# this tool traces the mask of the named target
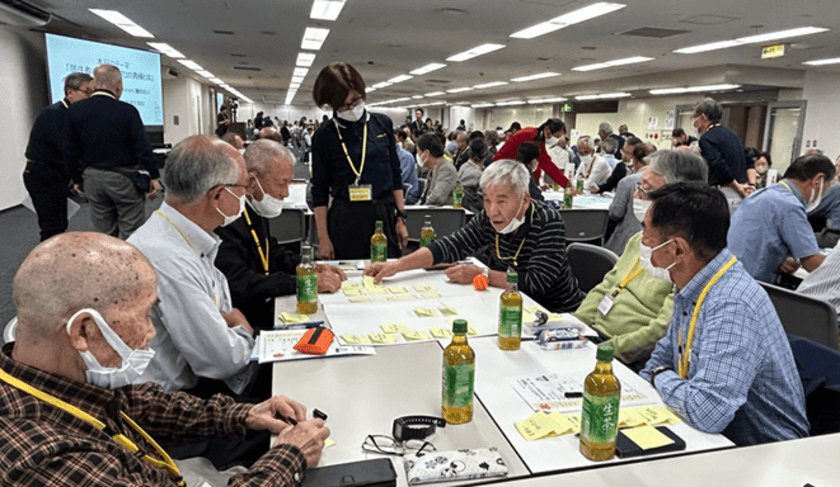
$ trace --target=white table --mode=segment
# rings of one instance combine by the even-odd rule
[[[504,352],[498,349],[496,337],[471,339],[470,343],[476,354],[476,376],[475,391],[498,425],[531,471],[535,473],[572,469],[620,462],[625,461],[615,458],[606,462],[592,462],[579,453],[579,439],[571,434],[549,439],[526,441],[516,429],[513,423],[523,421],[535,412],[530,407],[507,382],[510,378],[556,372],[563,375],[578,375],[582,384],[586,375],[592,371],[596,362],[594,346],[576,350],[542,351],[536,342],[530,341],[523,342],[520,351]],[[731,447],[732,443],[723,436],[703,433],[683,423],[668,427],[686,441],[688,452]],[[613,361],[614,370],[620,382],[627,384],[647,396],[646,404],[663,405],[660,395],[649,383],[617,361]]]
[[[592,195],[586,192],[582,195],[576,195],[573,199],[573,209],[608,209],[612,201],[612,198],[604,195]],[[564,191],[559,191],[547,190],[543,192],[543,197],[548,201],[552,201],[563,202],[564,198]]]

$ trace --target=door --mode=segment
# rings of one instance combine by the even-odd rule
[[[773,102],[768,104],[763,147],[772,156],[773,168],[778,170],[781,176],[794,159],[800,154],[807,102],[806,100],[795,101]]]

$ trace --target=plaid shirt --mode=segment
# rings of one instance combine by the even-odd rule
[[[152,466],[134,455],[102,431],[66,412],[0,381],[0,485],[18,485],[52,487],[74,485],[110,487],[114,486],[147,485],[174,486],[176,481],[166,470]],[[157,451],[120,418],[120,411],[124,412],[153,437],[175,437],[187,441],[215,434],[243,435],[246,429],[245,420],[252,405],[234,403],[232,399],[220,395],[206,401],[184,393],[164,394],[160,386],[151,383],[110,390],[75,381],[22,364],[10,358],[14,343],[4,346],[0,355],[0,369],[40,390],[79,408],[102,421],[113,430],[131,439],[140,449],[139,453],[158,458]],[[250,473],[231,478],[230,486],[293,485],[307,467],[301,451],[290,445],[283,445],[272,449],[252,466]]]

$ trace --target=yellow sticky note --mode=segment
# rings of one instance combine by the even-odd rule
[[[426,285],[415,285],[414,288],[417,292],[424,292],[431,291],[434,289],[430,286]]]
[[[447,338],[453,336],[453,331],[438,327],[431,327],[430,330],[431,335],[435,338]]]
[[[420,307],[416,307],[414,311],[418,317],[433,317],[437,315],[437,311],[434,309]]]
[[[421,295],[423,298],[432,299],[436,298],[441,297],[441,294],[433,290],[429,291],[427,291],[422,293]]]
[[[358,297],[352,297],[348,300],[352,303],[370,302],[372,297],[368,296],[360,296]]]
[[[534,314],[541,309],[540,308],[536,306],[526,306],[528,307],[523,307],[523,310],[526,312],[533,314]]]
[[[646,420],[643,416],[639,414],[638,410],[634,408],[622,408],[619,412],[619,427],[634,427],[646,424]]]
[[[409,330],[402,332],[402,336],[407,340],[411,341],[422,340],[428,340],[432,338],[424,331]]]
[[[384,323],[380,325],[380,326],[384,333],[400,333],[408,330],[406,326],[401,323]]]
[[[407,293],[408,291],[406,287],[402,286],[392,286],[387,288],[389,292],[393,293],[394,294],[398,294]]]
[[[342,282],[341,286],[342,290],[349,289],[359,289],[363,288],[363,284],[359,283],[352,283],[345,281],[346,282]]]
[[[554,423],[549,419],[545,413],[538,412],[525,420],[514,424],[516,428],[527,441],[532,441],[557,435],[556,434],[553,429]]]
[[[404,301],[417,299],[416,295],[405,293],[407,294],[399,294],[390,296],[396,300],[400,301]]]
[[[280,315],[281,320],[286,324],[300,323],[304,323],[310,321],[309,317],[307,315],[301,314],[282,312]]]
[[[442,306],[438,308],[442,315],[447,316],[456,316],[460,313],[454,308],[447,306]]]
[[[639,446],[643,450],[658,448],[674,443],[673,439],[670,438],[652,426],[641,426],[639,427],[626,429],[622,430],[623,434]]]
[[[572,431],[579,434],[581,425],[581,414],[579,413],[577,414],[573,414],[565,415],[565,417],[572,425]]]
[[[364,287],[368,288],[376,286],[374,282],[374,278],[371,276],[364,276],[363,279],[363,283]]]
[[[675,424],[682,421],[679,417],[672,412],[669,408],[660,406],[649,406],[637,408],[638,413],[645,419],[645,424],[653,426],[667,424]]]
[[[375,286],[371,287],[368,287],[367,290],[369,294],[375,295],[388,294],[388,289],[383,286]]]
[[[357,296],[364,295],[366,291],[362,288],[344,288],[346,289],[342,289],[343,293],[347,296]]]
[[[328,448],[335,445],[335,443],[332,439],[328,438],[327,438],[324,443],[324,448]]]
[[[479,333],[479,331],[471,325],[468,325],[468,335],[472,336],[480,334]]]
[[[369,338],[364,335],[342,334],[341,337],[346,343],[351,344],[370,344],[371,342]]]
[[[369,336],[371,343],[378,343],[382,344],[387,343],[396,343],[397,339],[396,335],[387,333],[370,333]]]
[[[577,431],[573,422],[566,416],[561,414],[557,411],[553,411],[547,415],[551,421],[553,421],[555,425],[554,429],[557,435],[563,435],[575,432]]]

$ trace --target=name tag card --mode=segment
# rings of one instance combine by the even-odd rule
[[[368,184],[362,184],[358,185],[354,184],[348,187],[350,201],[353,202],[372,201],[372,185]]]

